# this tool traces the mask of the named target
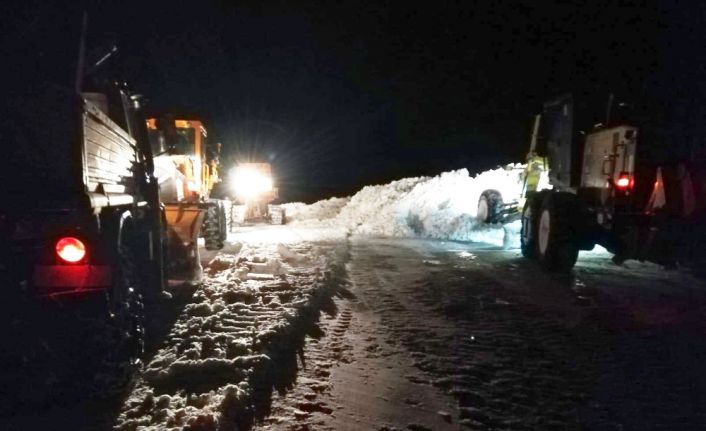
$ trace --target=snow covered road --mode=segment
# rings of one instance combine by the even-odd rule
[[[405,239],[375,239],[355,236],[350,239],[350,260],[347,265],[350,294],[335,300],[338,313],[321,320],[317,337],[309,337],[300,362],[300,380],[292,391],[275,397],[271,416],[258,426],[264,430],[317,429],[336,430],[383,429],[497,429],[530,430],[558,429],[627,430],[706,429],[706,376],[703,363],[706,358],[706,292],[704,284],[686,275],[632,262],[622,268],[613,266],[608,256],[595,253],[584,257],[571,277],[547,276],[514,252],[477,244]]]
[[[289,225],[238,228],[224,251],[204,255],[206,275],[204,284],[196,289],[122,408],[116,424],[118,430],[198,429],[325,430],[441,430],[462,428],[476,430],[677,430],[706,429],[706,284],[685,274],[631,261],[619,268],[602,252],[583,253],[572,275],[548,275],[518,254],[518,223],[503,226],[479,225],[474,208],[483,189],[504,189],[509,197],[517,184],[518,166],[507,166],[472,176],[465,169],[366,187],[350,198],[334,198],[309,205],[295,203],[286,205]]]
[[[239,228],[222,252],[204,252],[205,283],[178,294],[172,309],[151,317],[165,328],[153,334],[155,345],[135,386],[117,404],[88,402],[67,410],[42,411],[31,417],[23,417],[3,429],[226,430],[580,430],[706,430],[706,284],[685,274],[635,262],[615,267],[606,253],[583,254],[571,276],[547,275],[516,251],[489,244],[427,239],[381,238],[349,234],[349,230],[334,227],[292,225]]]

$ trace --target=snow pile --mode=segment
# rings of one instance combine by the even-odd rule
[[[515,248],[518,244],[519,223],[506,226],[491,226],[477,223],[476,216],[478,199],[484,190],[498,190],[506,203],[517,199],[521,191],[521,173],[524,167],[521,163],[482,172],[473,178],[466,169],[442,173],[435,177],[406,178],[383,185],[367,186],[349,199],[332,199],[307,206],[298,203],[292,205],[295,215],[293,223],[311,226],[315,221],[322,225],[346,227],[351,233],[375,236],[416,237],[481,242]],[[331,215],[340,204],[340,210],[335,217]]]
[[[340,198],[333,198],[322,200],[310,205],[299,202],[289,203],[281,205],[285,208],[287,221],[321,220],[330,219],[336,217],[342,208],[350,201],[350,197]]]

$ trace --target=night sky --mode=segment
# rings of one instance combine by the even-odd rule
[[[6,8],[1,25],[5,74],[46,76],[58,83],[72,85],[82,8],[89,10],[89,47],[94,50],[113,35],[121,50],[109,65],[111,71],[149,98],[153,110],[204,118],[212,140],[224,143],[224,161],[272,161],[285,200],[311,200],[350,193],[367,184],[465,167],[476,171],[524,158],[533,115],[547,99],[569,90],[601,98],[612,91],[632,101],[663,107],[669,114],[700,125],[706,66],[705,7],[671,2],[578,1],[440,1],[411,6],[412,2],[187,2],[159,3],[77,2],[71,6],[24,2]]]

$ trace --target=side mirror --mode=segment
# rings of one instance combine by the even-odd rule
[[[218,165],[220,162],[220,157],[222,146],[223,145],[219,142],[214,145],[209,145],[207,148],[207,152],[208,162],[214,162]]]
[[[133,94],[129,96],[132,103],[132,108],[136,110],[140,110],[144,108],[147,104],[148,100],[144,95],[140,94]]]

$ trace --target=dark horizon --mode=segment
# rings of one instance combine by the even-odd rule
[[[429,175],[464,167],[474,172],[510,162],[522,162],[528,144],[532,118],[544,100],[571,89],[593,96],[615,92],[631,101],[667,107],[670,116],[699,129],[704,55],[702,51],[704,6],[688,8],[643,1],[629,7],[606,1],[570,7],[557,2],[516,1],[455,5],[450,3],[418,8],[390,3],[345,2],[334,5],[294,5],[283,2],[211,2],[180,7],[165,3],[144,5],[89,2],[89,42],[94,48],[111,33],[118,42],[120,53],[110,61],[110,70],[147,96],[154,111],[203,117],[213,140],[223,142],[224,161],[251,159],[272,162],[285,200],[312,200],[351,193],[368,184],[385,182],[408,176]],[[8,73],[26,76],[25,63],[40,73],[45,66],[54,80],[69,85],[73,77],[82,8],[23,3],[12,9],[17,20],[3,24],[5,57],[16,60]]]

